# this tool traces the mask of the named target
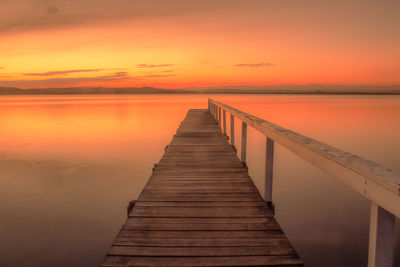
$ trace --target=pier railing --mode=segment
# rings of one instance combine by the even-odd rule
[[[322,170],[335,177],[370,200],[371,204],[370,217],[369,251],[368,266],[394,266],[394,261],[396,241],[396,217],[400,218],[400,177],[387,168],[370,161],[284,128],[220,102],[208,99],[208,108],[226,134],[227,111],[230,115],[230,136],[231,144],[235,145],[234,117],[242,121],[241,156],[241,161],[246,162],[247,129],[248,125],[266,136],[265,188],[265,201],[272,203],[273,168],[274,144],[276,142]]]

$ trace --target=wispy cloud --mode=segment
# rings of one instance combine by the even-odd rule
[[[115,73],[110,75],[100,76],[96,77],[99,79],[105,79],[122,78],[127,78],[127,77],[131,78],[135,78],[137,77],[130,76],[128,72],[117,72]]]
[[[142,68],[151,68],[166,67],[171,67],[175,65],[171,64],[160,64],[156,65],[150,64],[137,64],[137,67]]]
[[[49,14],[50,15],[59,13],[59,9],[56,5],[50,4],[46,7],[46,11],[48,15]]]
[[[104,82],[124,80],[137,80],[141,78],[139,77],[130,76],[128,72],[116,72],[109,75],[105,75],[90,77],[50,77],[46,79],[37,79],[17,80],[13,79],[0,81],[0,86],[7,86],[28,87],[37,87],[60,86],[75,86],[87,83],[100,82]]]
[[[0,0],[0,8],[2,15],[0,23],[0,32],[13,31],[26,31],[40,29],[63,27],[73,27],[78,25],[119,21],[127,19],[134,19],[146,17],[163,17],[174,16],[184,14],[196,14],[200,12],[207,12],[211,10],[225,10],[234,6],[248,5],[247,1],[234,1],[238,3],[232,4],[232,0],[221,0],[217,1],[211,0],[198,1],[172,0],[168,1],[168,5],[166,5],[164,0],[150,0],[146,1],[132,0],[116,0],[112,1],[98,0],[37,0],[20,0],[4,1]]]
[[[37,73],[24,73],[21,75],[26,76],[40,76],[45,77],[61,75],[67,75],[73,73],[82,73],[93,72],[97,72],[106,70],[108,69],[74,69],[76,70],[71,70],[53,71]]]
[[[150,73],[138,75],[133,75],[123,69],[117,69],[82,69],[60,70],[32,73],[0,73],[1,80],[0,81],[0,86],[11,87],[31,88],[48,87],[84,86],[90,84],[100,84],[110,82],[130,82],[134,83],[140,80],[159,79],[176,76],[172,70],[161,70],[157,73]],[[68,76],[70,74],[77,74],[79,77]],[[112,72],[109,70],[122,70]],[[162,64],[169,66],[172,64]],[[96,72],[100,72],[97,75],[95,74]],[[94,75],[89,77],[89,74]]]
[[[233,66],[240,67],[268,67],[275,66],[275,64],[271,63],[254,63],[256,64],[252,63],[254,64],[237,64]]]
[[[178,76],[173,74],[169,75],[165,75],[153,74],[152,75],[148,75],[142,76],[140,77],[149,78],[160,78],[169,77]]]
[[[213,63],[214,60],[212,59],[206,59],[202,60],[198,63],[201,64],[209,64]]]

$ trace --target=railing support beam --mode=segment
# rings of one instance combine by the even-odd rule
[[[247,141],[247,124],[244,122],[242,122],[242,132],[241,149],[241,161],[245,163],[246,163],[246,159]]]
[[[226,112],[227,111],[223,110],[223,133],[226,134]]]
[[[274,148],[274,141],[266,136],[266,152],[265,173],[265,201],[272,204],[272,197],[273,177],[273,168]]]
[[[234,122],[234,116],[232,115],[230,115],[231,120],[230,118],[231,135],[231,145],[233,145],[234,147],[235,143],[235,137]]]
[[[221,107],[219,107],[218,110],[218,124],[221,128]]]
[[[394,266],[394,259],[396,243],[396,217],[392,214],[376,204],[371,201],[370,220],[370,227],[369,248],[368,267],[390,267]]]

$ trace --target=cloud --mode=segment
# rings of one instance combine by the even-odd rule
[[[87,25],[99,23],[103,23],[107,24],[128,19],[133,19],[153,17],[153,18],[160,17],[160,18],[169,17],[207,12],[215,10],[224,10],[248,5],[248,0],[236,0],[233,4],[231,0],[221,0],[217,1],[213,0],[194,1],[180,0],[169,0],[167,5],[164,0],[114,0],[112,1],[102,0],[16,0],[4,1],[0,0],[1,19],[0,22],[0,32],[17,32],[64,27],[73,27],[79,25]]]
[[[57,14],[59,11],[58,7],[54,5],[48,5],[47,8],[47,14]]]
[[[149,64],[137,64],[137,67],[142,68],[150,68],[165,67],[171,67],[175,65],[171,64],[161,64],[157,65]]]
[[[141,76],[139,77],[150,78],[160,78],[169,77],[178,76],[173,74],[169,75],[165,75],[154,74],[150,75]]]
[[[60,75],[66,75],[72,73],[82,73],[97,72],[111,69],[77,69],[75,70],[52,71],[40,73],[21,73],[10,76],[0,76],[4,80],[0,80],[0,87],[16,87],[27,88],[50,87],[80,86],[88,84],[118,81],[128,82],[132,81],[132,82],[149,78],[162,78],[178,76],[174,74],[150,74],[137,76],[132,76],[126,71],[118,71],[107,74],[90,77],[85,77],[57,76]],[[25,79],[17,79],[22,76]],[[164,73],[164,71],[160,72]]]
[[[45,77],[61,75],[67,75],[73,73],[79,73],[96,72],[103,71],[109,69],[78,69],[76,70],[68,70],[56,71],[52,71],[40,73],[24,73],[21,75],[26,76],[40,76]]]
[[[201,64],[210,64],[214,62],[214,60],[212,59],[206,59],[202,60],[198,63]]]
[[[117,72],[111,75],[109,75],[101,76],[97,77],[97,79],[105,79],[122,78],[127,78],[127,77],[131,78],[135,78],[137,77],[130,76],[128,72]]]
[[[258,63],[254,64],[237,64],[233,66],[240,67],[262,67],[275,66],[275,64],[271,63]]]
[[[17,80],[0,80],[0,86],[13,86],[26,88],[29,87],[37,87],[60,86],[75,86],[83,83],[104,82],[120,80],[126,80],[128,79],[137,80],[141,78],[137,77],[131,76],[126,72],[116,72],[109,75],[105,75],[92,77],[65,77],[57,78],[39,79]]]

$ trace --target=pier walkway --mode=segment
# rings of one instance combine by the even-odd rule
[[[155,167],[152,174],[135,204],[129,213],[128,218],[113,243],[104,261],[102,266],[302,266],[303,264],[273,216],[273,212],[261,196],[248,174],[247,168],[238,158],[234,147],[230,144],[210,111],[205,109],[191,109],[184,119],[160,161]]]

